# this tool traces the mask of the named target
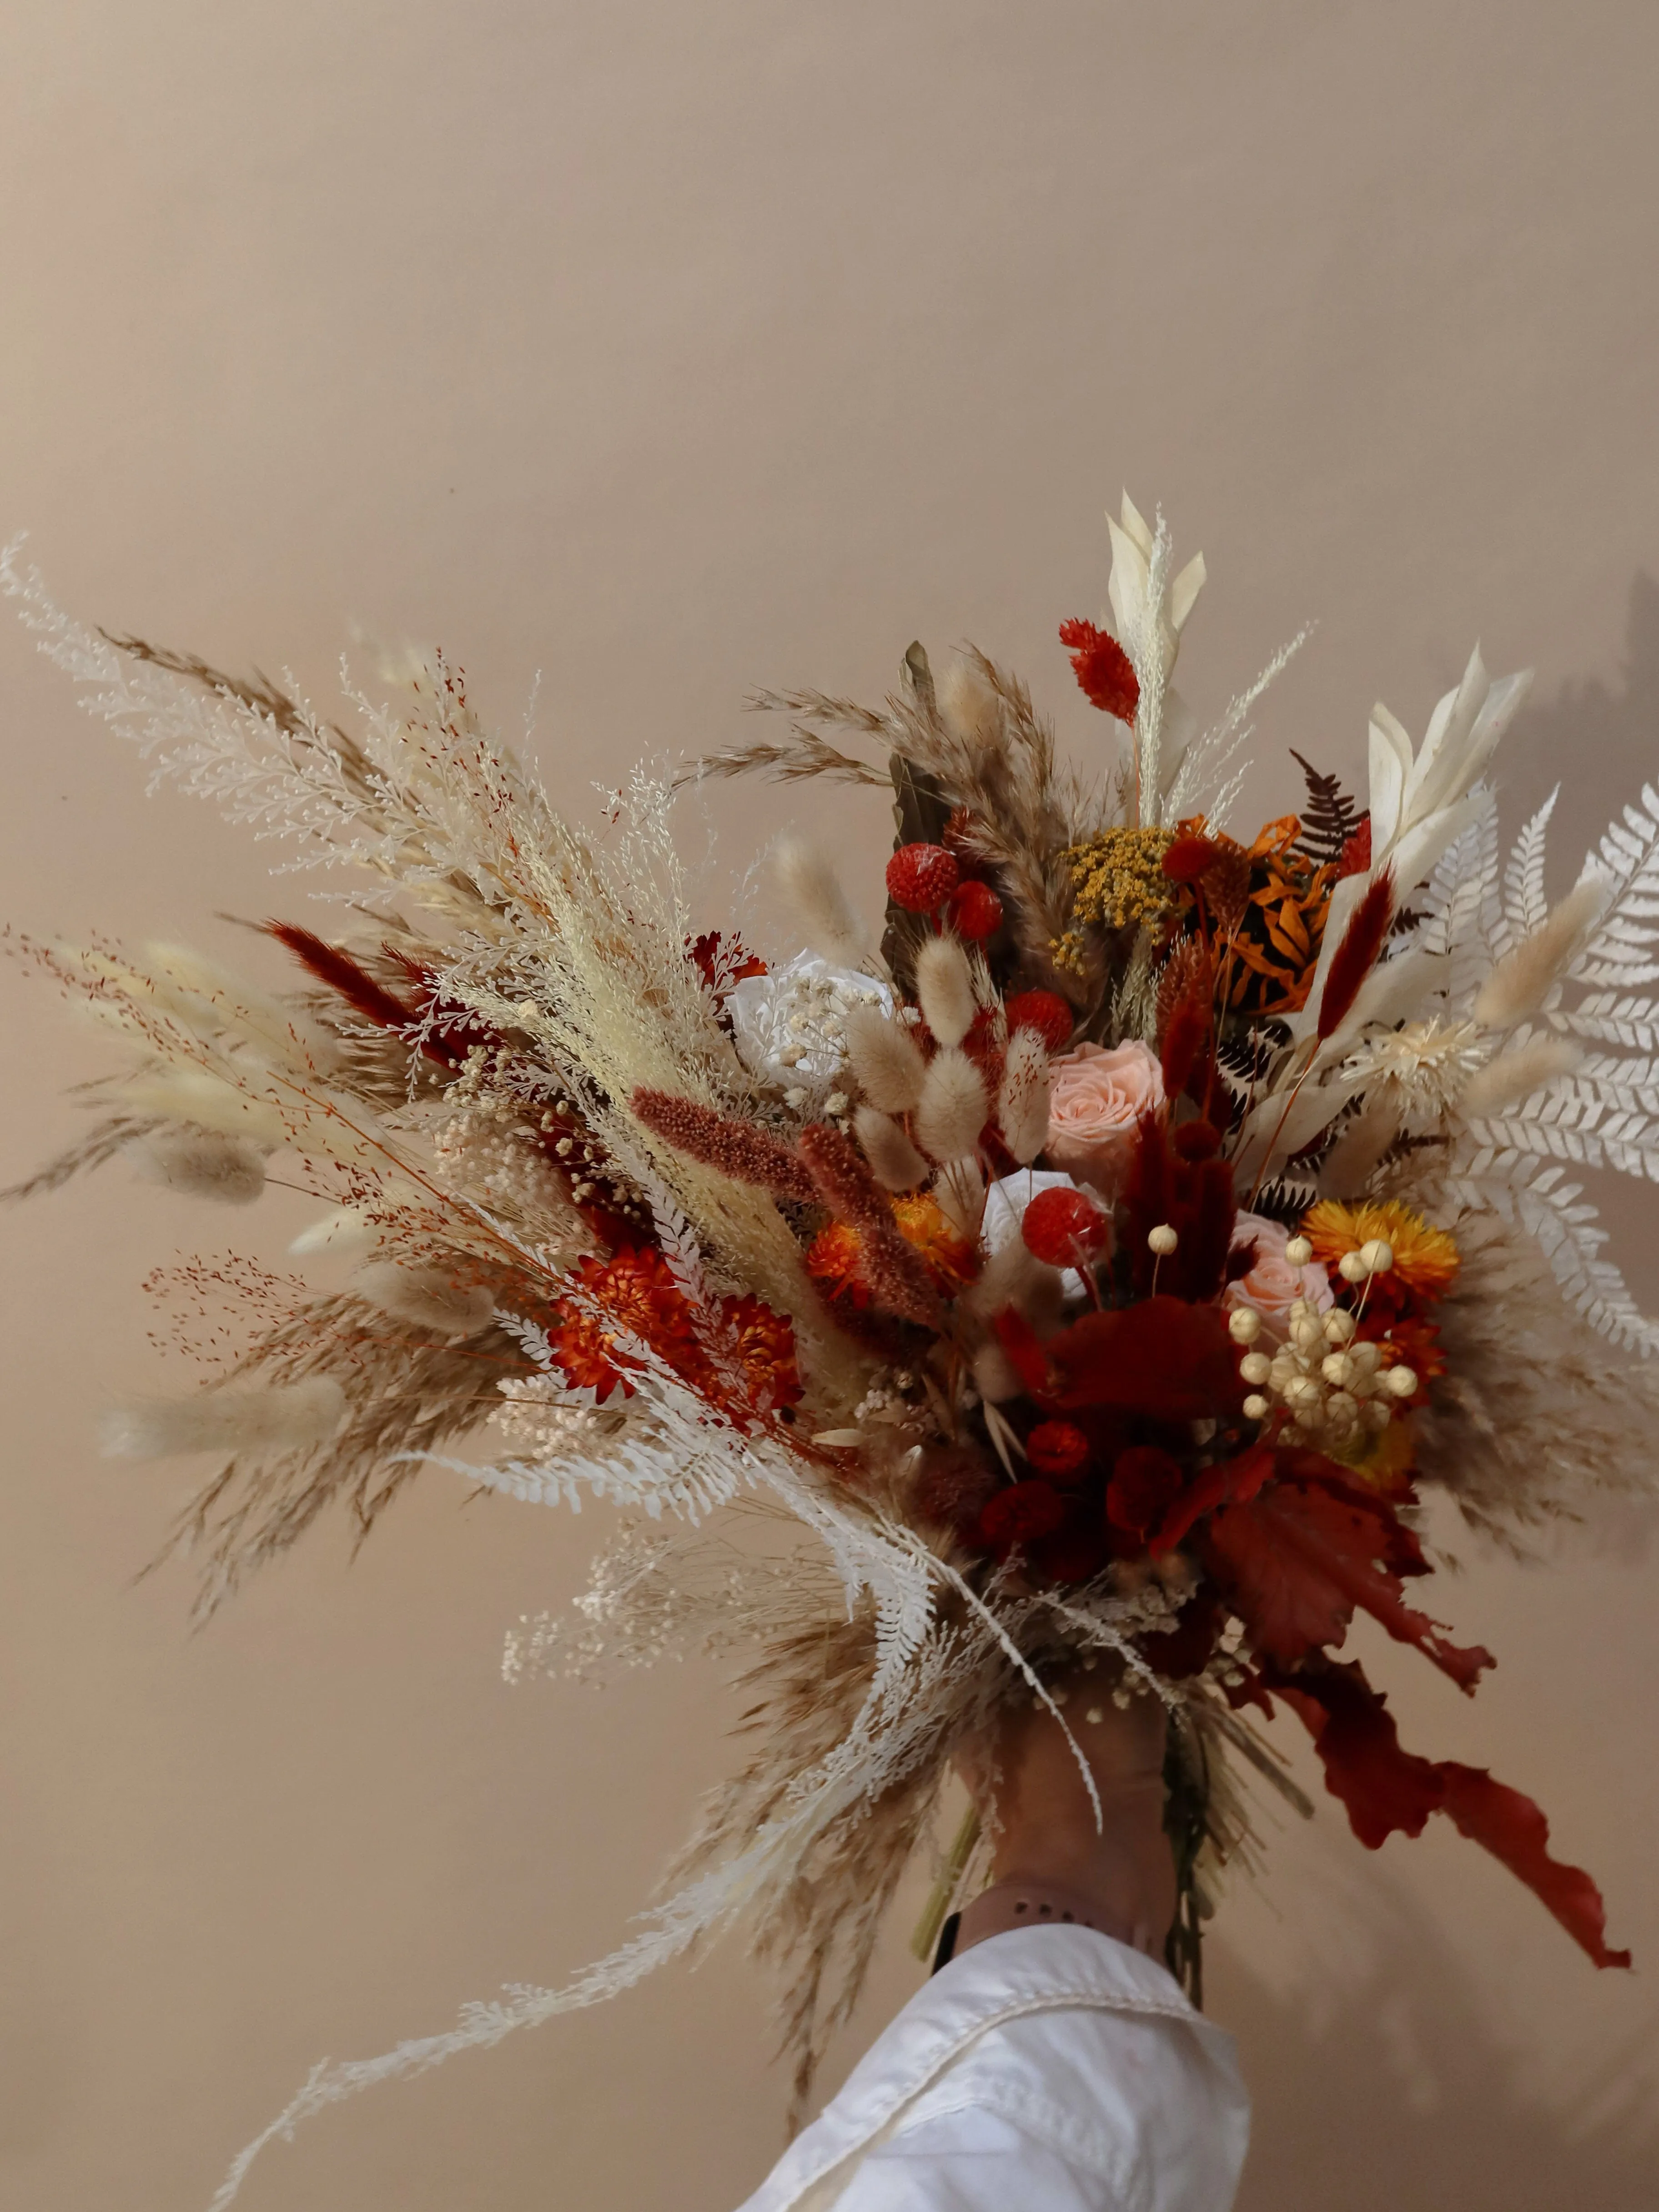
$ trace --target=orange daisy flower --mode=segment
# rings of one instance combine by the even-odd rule
[[[1389,1243],[1395,1256],[1390,1275],[1373,1279],[1378,1291],[1393,1279],[1417,1297],[1428,1302],[1444,1296],[1455,1279],[1460,1262],[1455,1242],[1448,1232],[1430,1224],[1425,1217],[1396,1200],[1348,1206],[1324,1200],[1313,1206],[1302,1220],[1302,1232],[1313,1244],[1316,1259],[1334,1271],[1343,1256],[1376,1239]]]

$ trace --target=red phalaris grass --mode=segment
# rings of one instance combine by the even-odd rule
[[[1332,957],[1322,996],[1316,1032],[1322,1044],[1337,1032],[1352,1011],[1362,985],[1376,963],[1386,939],[1395,913],[1392,872],[1385,868],[1369,885],[1353,911]]]

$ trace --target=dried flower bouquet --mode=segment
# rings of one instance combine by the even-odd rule
[[[1305,1802],[1257,1722],[1289,1707],[1365,1844],[1442,1814],[1527,1881],[1596,1965],[1619,1965],[1590,1877],[1552,1858],[1538,1808],[1481,1770],[1412,1753],[1344,1638],[1357,1610],[1472,1692],[1491,1655],[1456,1644],[1407,1594],[1432,1570],[1419,1508],[1430,1490],[1513,1546],[1601,1484],[1648,1484],[1658,1329],[1627,1292],[1576,1170],[1658,1175],[1659,793],[1624,811],[1558,905],[1544,896],[1546,805],[1502,856],[1487,768],[1527,679],[1489,681],[1477,651],[1419,744],[1380,705],[1370,720],[1369,805],[1305,762],[1307,805],[1242,842],[1227,830],[1252,704],[1288,653],[1205,729],[1170,680],[1204,574],[1126,501],[1112,532],[1109,615],[1060,630],[1111,757],[1096,784],[1066,777],[1024,685],[971,651],[938,684],[919,645],[879,710],[811,694],[763,696],[789,728],[687,772],[836,777],[891,792],[897,823],[881,945],[868,942],[823,859],[793,843],[775,856],[799,939],[769,962],[691,909],[665,787],[637,775],[590,839],[480,726],[457,671],[441,659],[349,734],[287,691],[74,624],[8,553],[0,576],[43,648],[167,775],[311,862],[365,871],[347,934],[273,921],[296,988],[277,999],[179,948],[24,946],[125,1046],[88,1136],[28,1188],[120,1155],[182,1194],[238,1206],[258,1199],[275,1157],[329,1209],[295,1249],[358,1254],[347,1290],[325,1295],[244,1262],[176,1271],[186,1307],[210,1288],[245,1309],[241,1343],[197,1395],[112,1415],[112,1449],[210,1454],[212,1469],[177,1534],[205,1561],[205,1607],[340,1500],[361,1533],[423,1464],[539,1504],[600,1496],[627,1510],[572,1618],[526,1622],[508,1638],[507,1671],[599,1674],[702,1642],[747,1656],[744,1750],[639,1936],[562,1990],[520,1990],[378,2060],[320,2069],[225,2183],[225,2204],[262,2143],[349,2090],[609,1995],[741,1914],[781,1969],[798,2102],[854,1996],[900,1875],[930,1843],[954,1747],[997,1706],[1102,1657],[1171,1715],[1168,1816],[1183,1889],[1170,1962],[1194,1989],[1220,1869],[1251,1844],[1243,1776]],[[732,1547],[719,1516],[758,1499],[799,1540]],[[933,1919],[975,1874],[971,1827],[948,1856]],[[489,1428],[505,1444],[493,1462],[451,1455]]]

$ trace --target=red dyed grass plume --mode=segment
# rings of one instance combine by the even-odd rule
[[[1139,705],[1139,686],[1133,665],[1117,641],[1090,622],[1070,618],[1060,625],[1059,641],[1070,650],[1072,666],[1079,685],[1093,706],[1126,722],[1132,722]]]
[[[1322,1043],[1340,1029],[1350,1012],[1365,978],[1375,964],[1395,915],[1392,870],[1385,869],[1370,884],[1354,910],[1335,949],[1328,971],[1316,1025],[1316,1036]]]

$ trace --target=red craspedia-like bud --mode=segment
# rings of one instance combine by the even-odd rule
[[[892,902],[908,912],[934,914],[957,888],[962,874],[957,859],[942,846],[919,842],[901,847],[886,865],[886,884]]]
[[[1081,688],[1094,707],[1127,722],[1133,721],[1139,704],[1139,685],[1130,659],[1115,640],[1087,621],[1071,619],[1060,625],[1060,641],[1071,651],[1072,666]]]
[[[1107,1518],[1115,1528],[1139,1535],[1157,1525],[1182,1486],[1183,1477],[1178,1461],[1158,1446],[1136,1445],[1121,1453],[1114,1464],[1106,1495]]]
[[[1066,1518],[1066,1506],[1058,1491],[1048,1482],[1033,1478],[1004,1489],[991,1498],[980,1515],[978,1528],[981,1540],[990,1549],[1002,1553],[1052,1534]]]
[[[969,942],[981,942],[991,938],[1002,925],[1003,906],[999,896],[987,884],[971,879],[960,884],[951,897],[951,920],[957,934]]]
[[[1005,1003],[1005,1013],[1010,1034],[1022,1026],[1036,1029],[1051,1053],[1059,1051],[1069,1039],[1075,1022],[1073,1010],[1060,994],[1045,989],[1031,989],[1012,994]]]
[[[1171,1135],[1172,1147],[1177,1158],[1188,1164],[1213,1157],[1219,1149],[1220,1137],[1214,1125],[1206,1119],[1196,1119],[1182,1124],[1176,1127]]]
[[[1024,1444],[1030,1464],[1042,1474],[1060,1482],[1080,1470],[1089,1457],[1091,1446],[1085,1432],[1073,1423],[1061,1420],[1043,1421],[1032,1430]]]
[[[915,1507],[923,1517],[967,1531],[974,1529],[981,1511],[997,1489],[1000,1478],[993,1467],[972,1446],[938,1444],[925,1448],[914,1492]]]
[[[1048,1265],[1071,1268],[1104,1252],[1110,1240],[1110,1219],[1079,1190],[1057,1188],[1040,1192],[1028,1205],[1022,1220],[1022,1235],[1028,1249]]]
[[[1165,877],[1175,883],[1189,885],[1202,878],[1219,857],[1222,848],[1209,838],[1195,832],[1185,831],[1176,836],[1163,854],[1161,866]]]

